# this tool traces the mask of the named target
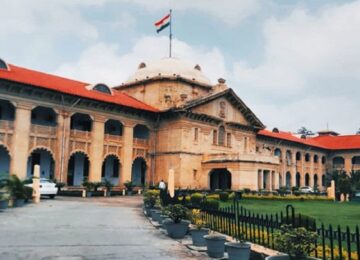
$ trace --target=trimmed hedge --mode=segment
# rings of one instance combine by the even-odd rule
[[[227,192],[220,192],[219,195],[219,199],[224,202],[228,201],[229,199],[229,193]]]
[[[212,198],[208,199],[207,199],[203,201],[202,206],[203,208],[213,210],[218,210],[220,205],[220,204],[219,200],[215,199],[210,199]]]
[[[333,201],[332,199],[325,196],[306,195],[298,196],[290,195],[286,196],[272,195],[257,195],[247,194],[243,194],[242,198],[245,199],[249,199],[268,200],[277,200],[296,201],[304,201],[308,200],[321,201]]]
[[[202,201],[204,197],[204,195],[200,193],[193,193],[190,198],[191,198],[191,202],[192,206],[197,207],[199,207],[200,206]]]

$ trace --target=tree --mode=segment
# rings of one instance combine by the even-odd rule
[[[303,135],[307,137],[307,136],[311,136],[316,134],[315,133],[303,126],[301,127],[297,130],[297,134]]]
[[[359,128],[356,133],[356,135],[360,135],[360,128]]]

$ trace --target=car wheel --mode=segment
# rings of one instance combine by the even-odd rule
[[[55,198],[55,195],[49,195],[50,198],[53,199]]]

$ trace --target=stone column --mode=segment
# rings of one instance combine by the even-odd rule
[[[101,180],[101,175],[103,159],[104,136],[104,127],[105,117],[95,116],[94,120],[93,120],[91,136],[91,140],[90,165],[89,180],[92,182],[100,182]]]
[[[133,126],[125,125],[123,128],[123,137],[122,158],[123,162],[122,163],[122,170],[120,178],[122,184],[127,181],[131,181],[131,174],[133,159]]]
[[[258,179],[258,191],[261,189],[263,189],[263,172],[262,170],[258,170],[258,177],[257,175]]]
[[[10,166],[10,173],[15,174],[21,179],[25,179],[27,175],[27,164],[29,153],[29,141],[30,137],[29,136],[31,124],[31,105],[28,103],[18,103],[16,108],[14,126],[14,132],[12,144],[12,156]]]
[[[55,168],[55,177],[57,181],[66,183],[67,181],[68,156],[69,152],[69,146],[70,124],[70,116],[69,112],[65,111],[58,112],[57,121],[57,134],[58,140],[56,149]]]
[[[297,173],[296,164],[296,151],[294,151],[293,153],[292,151],[291,166],[291,185],[290,183],[291,187],[297,186],[296,185],[296,171]]]

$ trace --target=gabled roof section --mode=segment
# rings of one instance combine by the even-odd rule
[[[114,90],[113,91],[113,95],[110,95],[96,91],[87,88],[90,84],[65,78],[49,74],[28,69],[9,64],[10,70],[0,70],[0,79],[16,82],[62,93],[90,99],[113,104],[153,112],[158,112],[157,109],[138,100],[124,93]]]
[[[182,106],[176,109],[181,110],[187,110],[207,103],[219,98],[223,97],[225,98],[233,105],[238,109],[239,109],[249,123],[256,128],[260,129],[264,129],[265,127],[264,125],[250,109],[236,94],[231,88],[229,88],[225,90],[208,96],[202,97],[195,99],[189,101]]]
[[[292,142],[309,146],[330,150],[347,150],[360,149],[360,135],[345,135],[333,136],[331,135],[325,136],[309,137],[304,139],[296,136],[289,132],[279,131],[278,133],[264,129],[258,132],[258,135],[261,136],[269,137]]]

